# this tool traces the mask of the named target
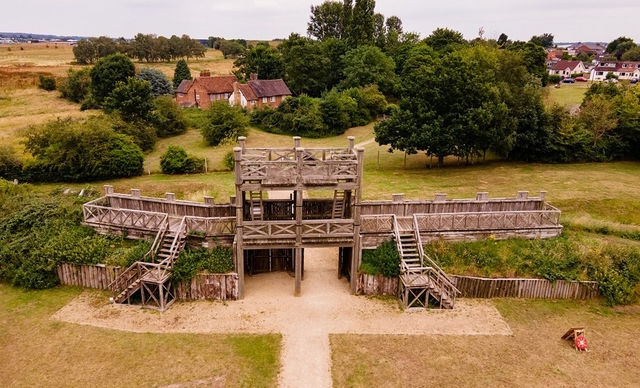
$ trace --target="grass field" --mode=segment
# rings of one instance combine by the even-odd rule
[[[389,336],[331,335],[334,387],[438,387],[453,386],[476,387],[548,387],[571,386],[631,387],[640,385],[640,377],[637,373],[640,363],[637,352],[640,341],[638,337],[638,320],[640,316],[640,306],[612,309],[602,307],[596,302],[556,301],[532,301],[505,299],[493,301],[513,331],[513,336]],[[581,353],[574,350],[571,342],[559,339],[569,328],[585,326],[591,352]]]
[[[280,335],[235,335],[127,333],[94,327],[57,322],[50,319],[51,315],[80,293],[80,289],[60,288],[43,291],[24,291],[0,284],[0,373],[0,387],[141,387],[162,386],[177,383],[223,376],[228,387],[273,387],[277,385],[276,377],[279,369]]]
[[[552,86],[545,88],[546,95],[545,102],[549,105],[555,103],[557,103],[567,108],[575,107],[581,104],[585,93],[591,84],[591,82],[577,82],[573,84],[566,84],[562,83],[559,88],[555,88]]]

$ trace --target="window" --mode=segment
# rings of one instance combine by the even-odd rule
[[[184,93],[178,93],[178,97],[184,97]]]
[[[198,94],[196,94],[196,100],[199,100],[200,99],[200,95]]]
[[[229,93],[224,93],[224,98],[227,99],[229,98]]]
[[[255,105],[256,104],[256,100],[252,100],[251,103],[251,105]]]
[[[220,100],[220,94],[216,94],[216,100]]]
[[[596,71],[596,75],[602,76],[603,74],[603,72],[602,71],[598,71],[597,73]]]
[[[270,102],[274,103],[276,102],[276,98],[277,97],[273,96],[270,98]]]
[[[267,103],[267,97],[263,97],[262,99],[262,103]]]

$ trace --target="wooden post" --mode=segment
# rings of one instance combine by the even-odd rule
[[[235,203],[236,213],[236,250],[235,254],[236,258],[236,271],[238,274],[238,299],[244,299],[244,258],[243,235],[243,197],[241,189],[242,183],[242,174],[241,165],[243,148],[239,147],[235,147],[234,150],[235,171],[236,197]],[[240,138],[241,144],[244,145],[244,139]]]
[[[295,251],[295,288],[294,295],[298,297],[301,295],[301,291],[302,269],[302,248],[296,246]]]
[[[294,143],[294,148],[300,148],[300,144],[301,138],[302,137],[296,136],[293,137]]]
[[[351,284],[351,293],[354,294],[357,292],[357,284],[358,276],[357,276],[360,264],[362,251],[360,231],[361,225],[361,209],[362,183],[364,164],[364,148],[356,147],[358,165],[357,178],[357,187],[354,200],[353,218],[354,220],[354,241],[351,266],[351,276],[350,280]]]
[[[348,147],[349,153],[352,153],[354,148],[355,137],[353,136],[349,136],[348,139]]]
[[[214,198],[210,196],[204,196],[204,202],[206,205],[213,206],[214,204]]]
[[[134,197],[139,198],[140,196],[140,189],[131,189],[131,196]]]
[[[403,202],[404,200],[404,194],[400,193],[401,194],[392,194],[392,202]]]
[[[112,185],[104,185],[105,193],[107,196],[110,195],[114,194],[114,189]]]
[[[238,141],[241,151],[242,154],[244,154],[246,150],[246,137],[244,136],[240,136],[239,138],[238,136]],[[235,149],[234,147],[234,151],[235,153]]]

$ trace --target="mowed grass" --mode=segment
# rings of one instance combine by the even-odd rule
[[[55,321],[50,319],[55,312],[79,294],[80,290],[71,288],[59,288],[43,291],[23,291],[0,283],[0,383],[4,387],[151,387],[223,376],[228,387],[276,387],[278,374],[281,336],[276,334],[264,335],[170,334],[130,333]]]
[[[545,88],[546,95],[545,96],[545,101],[547,105],[551,105],[555,103],[559,104],[567,108],[578,106],[583,102],[584,95],[591,84],[591,82],[577,82],[573,84],[567,84],[561,83],[559,88],[556,88],[552,85]]]
[[[543,301],[504,299],[493,302],[514,332],[512,336],[384,336],[362,335],[331,335],[333,387],[445,387],[449,386],[480,387],[543,387],[574,386],[629,387],[640,386],[640,375],[636,372],[640,366],[637,350],[640,345],[639,329],[640,305],[612,309],[602,307],[598,301]],[[576,352],[571,341],[561,340],[561,336],[571,327],[585,327],[590,353]]]

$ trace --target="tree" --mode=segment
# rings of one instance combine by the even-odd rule
[[[282,56],[278,50],[272,47],[266,42],[261,42],[247,52],[244,57],[237,59],[234,64],[238,69],[239,74],[246,79],[249,79],[251,73],[256,73],[259,79],[275,79],[284,78],[284,65]]]
[[[284,40],[279,46],[284,64],[287,83],[289,88],[297,95],[304,93],[318,98],[322,93],[328,89],[330,81],[331,62],[325,51],[322,43],[317,41],[301,37],[296,34],[291,34],[289,38]]]
[[[534,36],[532,37],[529,42],[531,42],[544,48],[550,48],[554,46],[554,35],[550,33],[543,33],[545,34]]]
[[[358,47],[364,45],[374,45],[375,25],[375,0],[355,0],[349,25],[348,39],[351,47]]]
[[[126,120],[132,120],[139,119],[149,121],[154,107],[151,84],[147,81],[131,77],[125,81],[127,82],[119,81],[114,89],[104,101],[104,108],[107,113],[117,111]]]
[[[616,115],[615,109],[612,102],[601,95],[596,95],[584,103],[579,113],[578,118],[592,134],[593,138],[593,146],[595,148],[600,140],[617,126],[618,122]]]
[[[229,57],[236,58],[244,54],[246,50],[244,46],[236,41],[232,41],[222,40],[219,45],[219,48],[222,53],[224,58],[226,59]]]
[[[184,110],[179,107],[176,101],[172,96],[164,95],[154,99],[154,107],[155,107],[151,121],[156,130],[157,137],[163,138],[178,135],[186,132],[188,125],[184,112]]]
[[[230,106],[227,101],[219,101],[211,104],[207,112],[208,123],[201,130],[202,135],[209,145],[216,146],[226,141],[230,141],[235,139],[239,136],[245,136],[247,133],[247,127],[249,124],[249,119],[239,106]]]
[[[11,180],[20,178],[22,167],[22,160],[18,156],[15,150],[12,146],[5,144],[0,144],[0,179]]]
[[[131,60],[123,54],[117,53],[100,59],[90,71],[92,96],[97,104],[102,104],[104,100],[113,90],[118,82],[126,82],[127,78],[135,76],[135,67]]]
[[[615,54],[618,52],[618,46],[627,42],[630,42],[635,44],[633,40],[633,39],[622,36],[615,39],[607,45],[607,47],[605,51],[606,53]]]
[[[529,73],[539,78],[541,81],[542,86],[546,86],[548,79],[548,74],[546,66],[546,52],[543,47],[532,42],[525,43],[521,41],[517,41],[508,46],[508,50],[519,52],[522,56],[524,65]]]
[[[396,81],[395,71],[394,73],[395,65],[393,60],[382,52],[378,47],[372,46],[362,46],[351,50],[346,53],[343,59],[344,63],[344,79],[339,86],[343,89],[354,87],[360,87],[374,84],[378,85],[383,92],[388,93],[392,91]]]
[[[344,6],[342,3],[333,1],[326,1],[317,6],[311,6],[311,13],[310,20],[307,25],[307,34],[321,41],[329,38],[342,39],[346,37],[346,33],[343,29],[344,23]]]
[[[171,83],[166,75],[159,70],[152,68],[144,68],[139,71],[136,77],[141,80],[147,81],[151,85],[152,93],[154,97],[158,97],[162,95],[173,95],[173,88]]]
[[[624,52],[621,57],[621,60],[626,61],[640,61],[640,46],[636,46]]]
[[[443,51],[454,46],[463,46],[467,45],[467,41],[466,41],[461,33],[456,31],[445,28],[438,28],[433,31],[431,35],[424,39],[425,43],[436,51]]]
[[[192,80],[191,72],[185,60],[181,59],[177,63],[174,71],[173,84],[174,89],[177,89],[180,84],[183,80]]]

